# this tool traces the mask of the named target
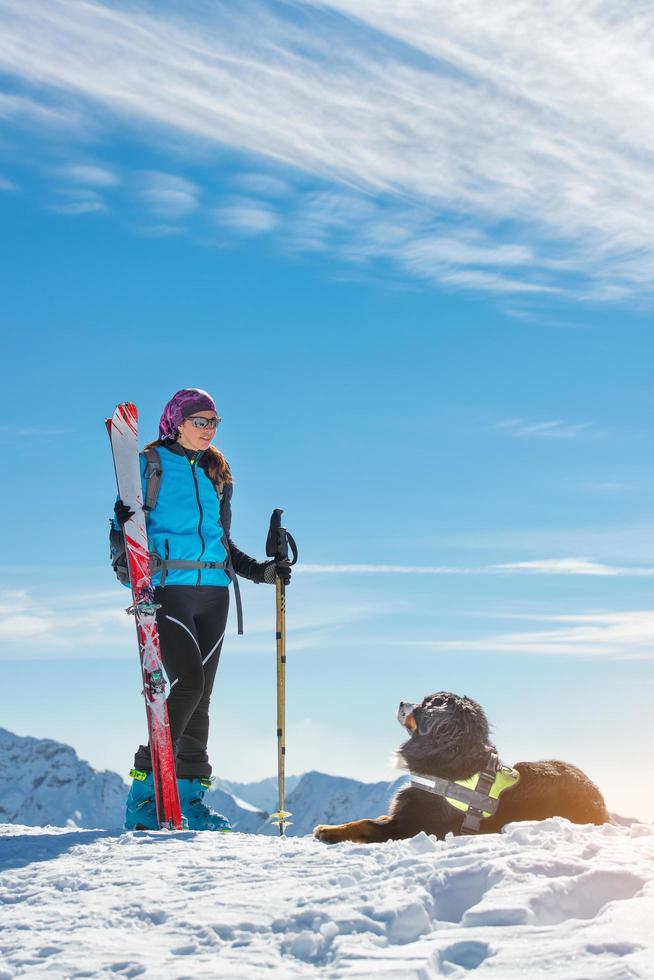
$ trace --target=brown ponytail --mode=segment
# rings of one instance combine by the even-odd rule
[[[200,465],[205,471],[210,480],[215,484],[223,483],[226,484],[233,484],[233,479],[230,467],[223,453],[214,446],[209,446],[204,452],[200,460]]]

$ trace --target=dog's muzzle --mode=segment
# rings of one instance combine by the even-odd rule
[[[401,701],[397,713],[397,719],[402,726],[412,732],[416,730],[417,726],[414,711],[419,707],[416,703]]]

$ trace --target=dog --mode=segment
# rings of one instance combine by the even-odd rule
[[[410,737],[396,752],[398,766],[409,770],[416,778],[395,795],[388,815],[337,825],[320,825],[314,829],[314,838],[327,843],[349,841],[357,843],[376,843],[412,837],[421,831],[443,840],[448,833],[498,833],[507,824],[515,821],[538,820],[559,816],[576,823],[602,824],[611,821],[602,794],[592,781],[574,765],[557,760],[516,763],[514,769],[498,766],[495,746],[490,742],[488,721],[482,707],[469,697],[442,691],[425,697],[420,704],[401,702],[397,717],[410,733]],[[483,799],[460,787],[460,780],[470,780],[469,786],[475,782],[475,774],[480,774]],[[500,770],[506,788],[494,794],[495,776]],[[451,799],[459,793],[464,800]]]

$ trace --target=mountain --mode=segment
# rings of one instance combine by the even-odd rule
[[[0,728],[0,823],[46,826],[113,829],[122,827],[128,785],[114,772],[99,772],[78,757],[73,748],[53,740],[18,736]],[[293,813],[292,824],[287,831],[289,837],[310,834],[318,823],[336,823],[386,813],[394,793],[408,778],[404,775],[392,782],[365,783],[352,779],[310,771],[302,776],[290,776],[287,781],[286,809]],[[277,779],[273,777],[258,782],[240,783],[217,779],[211,792],[204,799],[210,806],[227,817],[237,832],[276,835],[279,829],[268,821],[268,814],[277,809]]]
[[[372,818],[388,813],[389,804],[398,789],[408,781],[409,777],[405,774],[390,782],[365,783],[352,779],[312,771],[302,776],[293,791],[286,798],[285,807],[292,815],[292,824],[287,831],[288,836],[301,836],[312,833],[314,827],[321,823],[340,823],[367,817]],[[258,831],[268,835],[279,833],[274,825],[267,824]]]
[[[56,825],[54,826],[118,828],[122,826],[127,788],[121,777],[113,772],[97,772],[87,762],[80,760],[73,748],[52,740],[18,736],[0,727],[0,823],[19,823],[31,826]]]
[[[219,778],[215,779],[215,785],[235,797],[248,802],[262,811],[270,813],[277,809],[278,791],[277,777],[269,777],[260,781],[243,783],[230,781]],[[285,777],[286,796],[288,796],[295,788],[302,777],[295,775]]]
[[[206,794],[204,799],[209,807],[226,816],[235,831],[246,833],[257,833],[268,816],[268,812],[260,810],[249,802],[233,795],[219,787]]]
[[[53,740],[18,736],[0,727],[0,823],[19,823],[25,825],[115,829],[122,828],[128,787],[119,775],[110,771],[99,772],[80,759],[73,748]],[[227,817],[236,830],[253,834],[265,819],[268,813],[219,789],[210,793],[213,806]]]

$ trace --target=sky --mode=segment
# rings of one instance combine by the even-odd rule
[[[453,7],[439,2],[102,3],[65,0],[0,0],[0,232],[4,480],[0,485],[3,547],[0,568],[0,725],[17,733],[66,741],[95,766],[126,773],[145,730],[133,626],[108,561],[107,530],[116,489],[103,421],[123,399],[138,403],[143,443],[154,437],[162,407],[176,389],[193,385],[213,392],[223,421],[217,439],[235,473],[233,537],[241,549],[262,559],[270,512],[281,506],[302,558],[288,592],[287,759],[289,773],[315,769],[365,780],[392,779],[397,704],[442,689],[468,694],[484,705],[504,760],[563,757],[588,771],[616,812],[652,818],[654,791],[642,776],[652,735],[653,654],[652,275],[654,264],[651,6],[638,3],[470,3]],[[244,782],[276,771],[274,592],[244,583],[246,635],[238,638],[232,616],[212,703],[211,755],[216,774]]]

